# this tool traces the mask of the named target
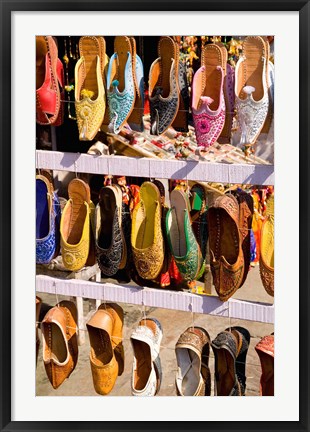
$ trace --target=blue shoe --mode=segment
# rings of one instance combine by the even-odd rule
[[[48,264],[54,257],[58,255],[60,246],[60,233],[59,229],[60,225],[60,219],[61,213],[59,199],[56,193],[54,192],[52,184],[47,177],[38,174],[36,177],[36,262],[39,264]]]

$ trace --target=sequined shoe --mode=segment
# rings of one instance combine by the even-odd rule
[[[269,101],[267,81],[268,56],[266,45],[263,38],[259,36],[249,36],[245,38],[243,45],[243,54],[239,59],[236,65],[235,72],[235,98],[237,117],[241,135],[240,144],[242,145],[255,143],[264,125],[267,116],[269,105]]]
[[[165,132],[171,126],[177,115],[179,108],[180,100],[179,77],[179,50],[177,45],[172,38],[165,36],[160,38],[158,46],[158,53],[159,57],[151,64],[149,75],[149,95],[151,122],[151,133],[154,135],[159,135]]]
[[[72,271],[77,271],[81,269],[85,266],[89,254],[90,242],[90,220],[94,207],[90,199],[90,190],[88,185],[82,179],[73,179],[68,186],[68,191],[69,199],[64,208],[61,219],[60,230],[61,236],[62,258],[65,268]]]
[[[229,194],[218,197],[208,211],[209,242],[210,254],[210,263],[213,279],[213,283],[220,299],[225,302],[236,292],[243,280],[244,270],[244,260],[242,246],[242,237],[239,228],[239,220],[240,214],[238,202],[234,196]]]
[[[190,327],[181,335],[176,344],[175,350],[178,368],[176,375],[176,388],[178,396],[209,396],[211,392],[211,383],[210,370],[208,365],[209,361],[210,341],[209,334],[203,328],[197,327]]]
[[[62,301],[47,312],[41,324],[42,337],[43,343],[42,347],[43,353],[43,360],[47,376],[53,387],[56,389],[68,378],[75,369],[78,359],[77,330],[77,310],[74,303],[69,301]]]
[[[274,195],[272,195],[267,199],[266,210],[266,218],[263,223],[261,231],[260,259],[259,263],[261,279],[264,287],[266,291],[270,296],[274,296]]]
[[[262,371],[260,382],[260,392],[262,396],[274,396],[274,335],[269,335],[262,338],[257,344],[255,348],[260,360]]]
[[[51,181],[46,177],[42,175],[37,175],[36,178],[36,262],[39,264],[47,264],[58,255],[60,246],[60,223],[61,213],[59,199],[57,194],[54,190]]]
[[[133,257],[135,266],[138,273],[141,278],[150,280],[155,279],[159,274],[162,268],[164,260],[164,241],[161,226],[161,217],[162,213],[160,193],[156,185],[151,182],[144,182],[140,188],[140,200],[134,208],[132,216],[132,224],[131,241]]]
[[[131,333],[131,343],[134,355],[132,373],[131,390],[133,396],[154,396],[159,392],[162,378],[162,369],[159,355],[160,351],[160,346],[163,334],[160,323],[155,318],[147,318],[140,321],[137,328]]]
[[[202,274],[204,270],[204,263],[200,248],[195,236],[191,225],[189,201],[185,193],[180,189],[175,189],[171,192],[170,197],[171,209],[167,212],[166,221],[166,230],[170,249],[176,264],[183,278],[188,281],[193,281],[199,278]]]
[[[132,47],[130,38],[123,36],[116,36],[114,42],[114,53],[111,57],[109,63],[107,75],[107,97],[109,110],[110,122],[109,128],[113,133],[118,134],[127,121],[134,108],[135,102],[135,84],[133,71],[132,52]]]
[[[218,334],[216,338],[211,342],[215,358],[215,395],[220,396],[244,396],[246,388],[246,358],[250,341],[250,334],[244,327],[232,327]]]
[[[103,121],[106,106],[105,99],[105,92],[102,73],[102,69],[103,55],[102,50],[103,46],[95,36],[84,36],[80,38],[79,44],[80,58],[76,64],[75,69],[75,107],[80,140],[84,141],[94,139]]]
[[[122,193],[121,188],[115,185],[102,187],[99,197],[99,201],[96,207],[95,218],[95,232],[96,250],[97,262],[102,272],[107,276],[115,275],[120,268],[124,267],[126,259],[126,245],[122,229]]]
[[[201,66],[194,75],[192,87],[193,98],[192,99],[192,111],[198,147],[205,149],[214,144],[220,135],[224,126],[225,120],[225,110],[226,108],[223,87],[224,81],[224,66],[226,62],[221,48],[215,44],[208,44],[203,47]]]

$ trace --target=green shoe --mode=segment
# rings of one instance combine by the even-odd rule
[[[177,266],[183,278],[188,281],[196,280],[204,272],[204,263],[200,248],[195,236],[191,225],[189,201],[187,196],[181,189],[174,189],[170,195],[171,208],[168,212],[166,218],[166,227],[168,242],[171,252],[174,257]]]

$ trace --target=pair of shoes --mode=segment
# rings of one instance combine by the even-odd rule
[[[100,270],[107,276],[111,276],[116,274],[119,269],[123,269],[125,267],[127,258],[127,248],[123,231],[122,224],[123,217],[122,212],[122,189],[117,185],[112,185],[101,188],[99,195],[99,201],[96,207],[95,214],[95,231],[96,253],[97,260]]]
[[[240,144],[247,144],[254,145],[263,128],[267,119],[266,132],[269,129],[272,117],[274,69],[273,65],[269,60],[269,43],[266,37],[258,36],[249,36],[245,38],[243,45],[243,54],[239,59],[236,65],[235,74],[235,96],[237,117],[241,133]]]
[[[162,369],[159,355],[161,342],[163,335],[162,329],[159,321],[154,318],[145,318],[140,321],[137,328],[131,333],[131,342],[134,356],[133,363],[131,387],[132,395],[135,396],[154,396],[159,392],[162,378]]]
[[[260,381],[260,392],[262,396],[274,396],[274,334],[263,337],[258,343],[255,347],[255,349],[259,357],[261,363],[262,373]]]
[[[188,121],[189,99],[188,89],[185,65],[179,59],[179,46],[171,37],[165,36],[160,38],[158,45],[158,58],[151,64],[149,75],[149,87],[148,92],[150,105],[151,127],[151,133],[154,135],[159,135],[165,132],[171,125],[176,131],[188,132]]]
[[[253,201],[250,195],[240,191],[237,195],[238,199],[231,194],[222,195],[216,199],[213,205],[208,210],[209,241],[210,255],[210,263],[213,279],[213,283],[220,299],[226,301],[241,287],[245,280],[250,266],[250,233],[253,211]]]
[[[246,388],[246,369],[245,371],[246,358],[250,341],[250,334],[247,329],[240,327],[231,327],[220,333],[217,336],[211,343],[215,358],[215,394],[218,396],[244,396]]]
[[[82,180],[75,178],[68,184],[68,191],[69,199],[65,206],[61,218],[60,227],[62,256],[63,264],[68,270],[77,271],[83,268],[87,263],[91,249],[93,230],[92,228],[93,222],[92,223],[95,207],[90,198],[90,190],[89,185]]]
[[[224,81],[226,74],[227,57],[228,55],[225,46],[221,44],[214,43],[205,45],[202,49],[201,66],[194,75],[192,86],[192,110],[195,130],[198,147],[205,149],[214,144],[222,132],[225,122],[226,110],[226,106],[224,94]]]
[[[211,393],[211,379],[209,366],[210,338],[208,332],[204,329],[200,327],[190,327],[181,335],[177,342],[175,347],[178,369],[176,375],[176,388],[178,396],[209,396]]]
[[[143,123],[142,119],[143,115],[144,99],[144,78],[143,65],[141,59],[136,53],[136,43],[134,37],[118,36],[114,40],[114,53],[110,58],[107,75],[107,96],[109,111],[110,123],[109,128],[113,133],[118,134],[122,128],[127,122],[132,129],[139,131],[143,131]]]
[[[181,188],[175,188],[170,195],[171,208],[168,210],[166,218],[166,230],[168,238],[168,243],[173,257],[180,273],[186,281],[193,281],[200,278],[204,271],[204,261],[198,241],[196,239],[192,226],[190,211],[190,203],[187,195]]]
[[[261,232],[260,257],[259,264],[261,279],[264,287],[266,291],[270,296],[274,296],[274,195],[272,194],[267,198],[266,207],[266,217],[262,225]]]
[[[117,377],[123,373],[124,367],[124,351],[122,342],[123,320],[124,315],[123,310],[119,305],[112,303],[102,303],[92,317],[88,321],[86,325],[88,332],[90,343],[90,362],[94,387],[97,393],[103,395],[109,394],[112,390],[115,384]]]
[[[63,123],[63,110],[64,90],[64,72],[62,63],[58,57],[58,50],[56,40],[51,36],[36,36],[36,123],[43,125],[51,125],[58,126]]]
[[[46,264],[48,263],[59,254],[60,244],[60,235],[59,231],[61,214],[59,198],[53,187],[52,178],[48,174],[44,175],[36,175],[36,262],[39,264]]]
[[[41,323],[43,358],[45,368],[48,378],[54,389],[57,389],[71,374],[74,370],[76,366],[78,358],[77,329],[77,310],[75,304],[69,301],[62,301],[49,310]]]
[[[106,67],[108,60],[106,53],[106,48],[105,39],[101,36],[82,36],[79,41],[79,46],[80,58],[75,66],[75,107],[80,140],[90,140],[94,139],[102,124],[104,118],[106,106],[106,100],[104,84]]]

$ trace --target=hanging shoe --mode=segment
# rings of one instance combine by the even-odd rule
[[[262,338],[257,344],[255,348],[260,360],[262,371],[260,382],[260,394],[263,396],[274,396],[274,335],[269,335]]]
[[[49,380],[55,390],[62,384],[65,379],[69,378],[76,366],[78,358],[77,331],[77,312],[75,304],[69,301],[62,301],[47,312],[41,324],[42,337],[43,343],[43,359],[46,372]]]
[[[82,180],[76,178],[71,181],[68,186],[68,191],[69,199],[66,204],[62,214],[60,226],[62,254],[63,264],[68,270],[77,271],[84,267],[88,259],[90,244],[90,219],[94,210],[94,206],[90,199],[90,192],[89,185]]]
[[[155,135],[159,135],[163,133],[171,126],[177,115],[179,108],[180,100],[179,77],[179,49],[177,44],[168,35],[160,38],[158,46],[158,53],[159,57],[151,64],[149,75],[149,95],[151,122],[151,134]]]
[[[262,225],[261,234],[260,255],[260,259],[259,263],[261,280],[266,291],[270,296],[274,296],[274,196],[273,194],[267,199],[266,210],[266,217]]]
[[[211,392],[211,383],[210,370],[208,365],[209,361],[210,341],[209,334],[203,328],[197,327],[190,327],[182,334],[177,342],[175,347],[178,369],[176,375],[176,388],[178,396],[209,396]]]
[[[192,86],[192,111],[198,147],[206,148],[214,144],[220,135],[223,129],[225,121],[225,112],[226,108],[223,88],[224,80],[224,67],[226,67],[226,58],[223,58],[223,51],[217,44],[208,44],[203,47],[202,55],[201,66],[194,75]]]
[[[267,81],[268,67],[267,50],[266,45],[262,37],[258,36],[249,36],[245,38],[243,45],[243,54],[239,59],[236,65],[235,72],[235,86],[236,108],[238,121],[241,133],[241,137],[240,144],[242,145],[255,143],[264,125],[267,115],[269,106],[269,102]]]
[[[102,124],[106,108],[105,99],[105,93],[102,73],[103,61],[103,53],[104,45],[94,36],[82,36],[79,41],[80,58],[76,64],[75,69],[75,105],[79,135],[79,139],[82,141],[94,139]]]
[[[58,58],[58,51],[56,43],[52,36],[36,36],[36,123],[43,125],[54,125],[57,120],[58,119],[61,105],[61,96],[60,92],[59,79],[61,79],[61,72],[60,61]]]
[[[171,126],[177,131],[182,132],[188,132],[188,124],[189,114],[190,98],[189,94],[186,70],[186,65],[180,59],[179,63],[179,67],[178,80],[180,94],[179,97],[179,108],[176,116]]]
[[[132,47],[130,39],[126,36],[117,36],[114,40],[114,53],[111,57],[109,63],[107,77],[107,95],[110,119],[110,123],[109,128],[113,133],[118,134],[127,121],[134,108],[135,102],[135,91],[136,91],[133,71],[132,52]]]
[[[105,395],[109,394],[112,390],[115,384],[117,377],[123,372],[124,366],[124,354],[122,342],[123,314],[123,310],[119,305],[111,303],[100,304],[98,309],[86,324],[88,332],[90,344],[90,362],[94,386],[95,390],[98,394]]]
[[[102,272],[107,276],[115,275],[120,268],[123,268],[126,263],[126,245],[122,228],[122,190],[116,185],[112,185],[101,188],[99,196],[99,202],[96,207],[95,220],[95,232],[96,250],[97,262]]]
[[[162,268],[164,260],[164,241],[161,226],[161,220],[162,214],[160,193],[156,185],[151,182],[144,182],[140,188],[140,200],[134,208],[132,216],[132,222],[131,241],[133,257],[135,266],[138,273],[141,278],[149,280],[155,279],[159,274]]]
[[[190,192],[191,210],[190,214],[192,222],[192,227],[201,251],[203,259],[205,259],[207,251],[208,231],[207,208],[207,198],[206,193],[204,187],[199,184],[194,184],[191,188]]]
[[[211,342],[215,358],[215,395],[220,396],[244,396],[246,388],[246,358],[250,341],[250,334],[244,327],[232,327],[218,334],[216,338]]]
[[[213,279],[213,283],[220,299],[225,302],[236,292],[243,280],[244,270],[244,260],[242,246],[242,237],[239,228],[239,220],[240,214],[238,202],[233,195],[227,194],[217,198],[214,203],[208,210],[209,243],[210,253],[210,263]]]
[[[186,194],[180,189],[174,189],[170,195],[171,208],[168,212],[166,218],[166,228],[170,249],[179,270],[183,278],[187,281],[193,281],[200,278],[204,270],[204,263],[200,248],[195,236],[191,225],[189,200]]]
[[[134,357],[133,362],[132,375],[131,390],[133,396],[155,396],[159,391],[162,378],[162,372],[160,359],[159,355],[161,342],[163,334],[160,323],[155,318],[145,318],[139,322],[138,327],[131,333],[131,341]]]
[[[260,133],[264,133],[268,134],[274,117],[274,77],[275,73],[274,64],[270,60],[270,45],[268,40],[266,36],[261,36],[264,41],[266,49],[267,57],[266,77],[268,90],[269,104],[267,116],[263,127]]]
[[[52,182],[46,176],[38,175],[36,177],[36,262],[39,264],[46,264],[48,263],[59,254],[60,244],[60,222],[61,214],[59,198],[53,187]]]
[[[128,123],[131,129],[137,131],[142,132],[144,129],[143,119],[144,109],[144,75],[143,64],[141,58],[137,55],[136,50],[136,42],[134,37],[130,37],[129,40],[130,40],[132,56],[132,66],[133,74],[135,89],[135,100],[134,107],[131,113],[128,118]]]
[[[40,344],[40,340],[38,332],[38,325],[40,316],[40,312],[42,303],[42,299],[40,297],[36,296],[36,366],[37,364],[38,356]]]

